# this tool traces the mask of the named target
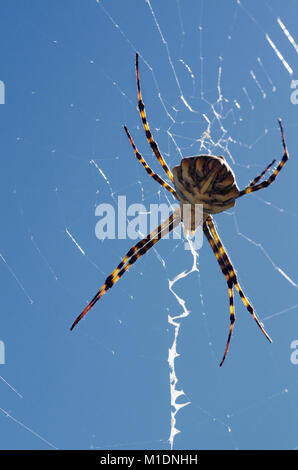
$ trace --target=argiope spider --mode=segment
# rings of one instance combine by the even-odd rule
[[[227,354],[235,321],[233,287],[237,290],[244,305],[268,340],[272,341],[257,317],[252,306],[240,287],[235,270],[216,230],[211,214],[219,213],[234,206],[236,199],[245,195],[267,187],[273,183],[289,157],[286,145],[282,124],[280,118],[278,121],[280,128],[284,153],[280,162],[272,174],[266,179],[259,183],[267,171],[275,162],[274,159],[244,190],[239,190],[233,172],[223,156],[202,155],[183,158],[179,166],[174,167],[172,173],[162,156],[149,128],[141,93],[138,62],[138,54],[136,54],[136,72],[138,99],[138,106],[147,139],[151,148],[169,179],[173,183],[174,188],[151,169],[138,151],[126,126],[124,128],[137,158],[151,177],[175,196],[181,204],[181,209],[184,204],[191,204],[191,208],[198,204],[203,204],[203,231],[215,255],[223,274],[227,280],[230,309],[230,327],[225,351],[220,366],[223,364]],[[172,213],[168,219],[130,249],[120,263],[106,279],[104,284],[84,310],[76,319],[71,327],[71,331],[75,326],[97,302],[141,256],[148,252],[165,234],[170,232],[183,221],[183,211],[178,209]]]

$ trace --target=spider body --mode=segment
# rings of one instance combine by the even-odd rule
[[[235,205],[235,198],[239,196],[239,189],[236,183],[235,175],[223,156],[201,155],[197,156],[183,158],[180,164],[173,168],[173,182],[177,193],[182,204],[189,204],[194,205],[199,204],[203,205],[203,221],[205,222],[209,215],[221,212],[227,210]]]
[[[144,238],[134,245],[108,277],[98,292],[72,324],[71,331],[96,303],[123,275],[140,257],[146,253],[162,238],[182,222],[185,224],[183,209],[184,204],[191,204],[191,230],[196,230],[197,222],[192,216],[197,204],[203,205],[203,216],[201,221],[204,234],[215,256],[227,283],[229,300],[230,327],[224,355],[220,363],[220,367],[226,358],[235,322],[234,299],[234,287],[238,293],[245,307],[267,339],[271,342],[271,339],[264,329],[249,301],[246,297],[239,283],[236,272],[225,248],[217,232],[212,215],[226,210],[234,206],[236,199],[267,187],[273,183],[289,158],[281,120],[278,120],[284,153],[278,165],[268,178],[260,181],[275,162],[274,160],[246,187],[240,191],[237,185],[234,174],[223,156],[202,155],[184,158],[179,165],[174,167],[172,173],[160,152],[157,144],[150,131],[141,94],[138,61],[138,54],[136,54],[136,73],[138,97],[138,107],[148,142],[153,152],[169,180],[173,183],[173,187],[151,169],[137,149],[131,136],[126,126],[124,128],[136,157],[151,177],[173,195],[181,204],[181,208],[176,210],[161,224]]]

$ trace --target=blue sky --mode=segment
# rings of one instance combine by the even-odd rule
[[[5,364],[0,364],[0,449],[169,449],[171,407],[168,353],[175,335],[167,315],[181,315],[182,309],[169,288],[169,281],[193,266],[193,257],[181,241],[165,240],[128,271],[119,283],[96,305],[72,333],[70,325],[134,242],[130,240],[97,240],[95,208],[101,203],[116,205],[117,196],[126,196],[127,204],[140,203],[145,205],[173,201],[145,172],[135,158],[122,126],[126,123],[140,151],[155,171],[164,176],[146,141],[138,112],[134,63],[136,50],[139,54],[142,90],[151,129],[170,168],[178,164],[182,157],[207,152],[224,155],[236,175],[239,186],[243,188],[274,158],[282,158],[282,146],[276,118],[282,117],[291,158],[272,187],[239,200],[234,209],[215,217],[218,230],[238,273],[241,284],[274,341],[269,345],[235,293],[237,320],[227,360],[222,368],[217,367],[224,351],[229,325],[227,284],[206,241],[199,251],[197,270],[175,283],[174,290],[185,302],[189,315],[181,320],[175,365],[178,389],[186,393],[176,401],[189,404],[176,413],[176,427],[181,431],[174,439],[175,449],[292,449],[298,446],[297,421],[298,366],[291,361],[291,343],[298,339],[297,258],[298,213],[296,180],[298,161],[295,155],[298,123],[298,106],[291,101],[291,80],[297,80],[297,3],[293,1],[193,1],[95,1],[62,0],[22,2],[13,0],[0,2],[1,61],[0,78],[5,85],[5,104],[0,106],[0,161],[2,229],[0,235],[1,314],[0,340],[5,347]],[[205,149],[199,148],[209,119],[210,127]],[[283,57],[283,62],[272,46],[272,41]],[[288,31],[296,43],[292,44],[284,31]]]

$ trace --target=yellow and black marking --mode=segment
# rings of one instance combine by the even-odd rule
[[[76,319],[70,329],[72,330],[77,324],[106,292],[111,288],[134,263],[160,240],[164,236],[173,230],[181,222],[179,209],[172,213],[168,219],[158,226],[158,228],[153,231],[131,248],[119,264],[114,270],[106,279],[103,285],[88,305]]]
[[[157,144],[153,138],[147,121],[144,104],[142,100],[140,84],[139,73],[138,58],[138,54],[136,54],[136,76],[137,80],[138,98],[138,106],[142,121],[145,131],[146,137],[154,153],[169,179],[173,182],[173,176],[168,166],[162,156],[160,152]]]
[[[130,134],[126,126],[124,126],[124,129],[133,148],[136,157],[144,167],[146,171],[149,175],[150,176],[161,185],[170,192],[178,199],[179,199],[177,194],[174,188],[173,188],[166,182],[157,174],[153,172],[153,170],[149,167],[147,163],[143,157],[138,151]]]
[[[227,355],[232,335],[232,333],[235,321],[234,303],[233,288],[233,282],[229,275],[229,271],[220,253],[220,251],[212,236],[208,227],[206,221],[203,225],[203,230],[206,237],[216,257],[222,271],[226,278],[228,286],[229,299],[230,313],[230,327],[228,337],[224,354],[220,364],[220,368],[224,362]]]
[[[286,145],[285,140],[284,133],[281,120],[279,119],[278,121],[280,128],[282,140],[282,144],[284,149],[284,153],[282,158],[279,164],[275,170],[270,176],[269,178],[259,184],[255,184],[264,174],[267,170],[274,162],[274,161],[266,168],[262,174],[258,177],[244,189],[240,191],[239,195],[236,197],[240,197],[244,195],[249,193],[254,192],[267,187],[272,184],[275,180],[277,176],[289,158],[289,156]]]
[[[249,187],[251,187],[255,185],[257,184],[255,183],[259,183],[258,182],[270,168],[276,161],[275,159],[264,169],[266,170],[263,170],[261,174],[256,177],[249,185]]]
[[[222,366],[224,362],[227,355],[232,335],[232,333],[235,322],[234,303],[233,289],[233,285],[232,281],[228,281],[229,302],[230,306],[230,327],[225,351],[222,360],[219,365]]]
[[[214,225],[211,215],[207,220],[207,223],[210,230],[217,246],[224,264],[228,271],[229,278],[237,290],[243,303],[248,311],[252,316],[263,333],[270,342],[272,342],[271,338],[264,329],[262,325],[256,315],[253,308],[246,297],[241,288],[238,281],[235,271],[226,251],[222,243]]]

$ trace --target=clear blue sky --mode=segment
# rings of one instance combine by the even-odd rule
[[[298,229],[297,184],[298,163],[297,150],[298,106],[291,102],[291,80],[298,80],[297,51],[284,32],[285,28],[298,44],[297,30],[298,10],[296,1],[173,1],[139,1],[51,0],[2,0],[0,7],[0,78],[5,84],[5,104],[0,106],[0,164],[2,228],[0,232],[0,309],[0,340],[5,347],[5,364],[0,364],[0,449],[169,449],[170,421],[170,391],[168,351],[173,342],[173,328],[168,322],[168,315],[182,314],[182,309],[169,289],[169,280],[192,268],[193,259],[181,241],[165,240],[136,264],[71,333],[68,328],[133,243],[131,240],[97,240],[95,208],[101,203],[115,204],[118,195],[126,195],[128,204],[167,202],[165,191],[147,175],[134,156],[122,126],[126,123],[147,162],[164,177],[147,143],[136,107],[135,52],[139,50],[142,88],[150,125],[170,168],[179,163],[181,156],[201,154],[200,141],[210,119],[209,152],[224,155],[233,169],[241,189],[274,158],[281,158],[283,152],[276,118],[282,117],[291,158],[272,187],[238,201],[236,208],[214,218],[238,274],[240,282],[274,341],[270,346],[235,294],[237,320],[228,357],[222,369],[218,367],[225,347],[229,325],[228,295],[225,280],[206,241],[198,257],[198,270],[174,284],[174,289],[185,302],[190,314],[180,322],[176,362],[177,388],[185,393],[177,402],[191,402],[176,414],[178,433],[173,444],[175,449],[294,448],[298,446],[297,421],[298,365],[291,363],[291,343],[298,339],[297,241]],[[272,41],[284,57],[283,63],[272,46]],[[192,110],[181,100],[181,94]]]

